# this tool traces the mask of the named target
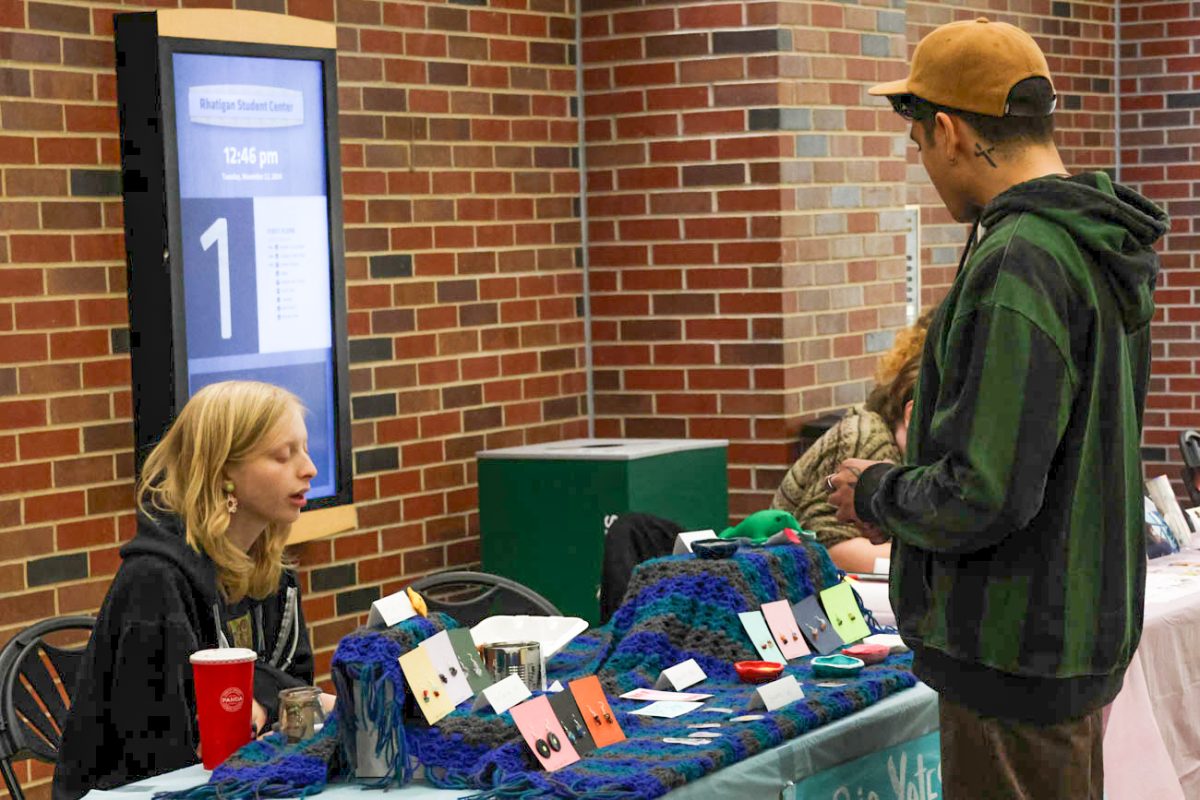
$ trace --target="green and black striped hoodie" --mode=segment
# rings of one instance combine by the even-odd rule
[[[985,231],[935,316],[926,340],[904,466],[877,465],[864,472],[854,498],[859,518],[879,524],[894,536],[890,591],[901,634],[915,653],[914,671],[938,691],[981,714],[1044,723],[1075,719],[1115,697],[1141,634],[1145,576],[1140,435],[1150,364],[1150,324],[1158,260],[1151,246],[1166,230],[1165,213],[1137,193],[1112,183],[1102,172],[1068,178],[1046,177],[1013,186],[989,203],[979,220]]]

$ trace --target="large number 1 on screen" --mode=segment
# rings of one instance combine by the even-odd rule
[[[231,324],[231,306],[229,272],[228,229],[226,218],[218,218],[200,235],[200,243],[205,251],[209,250],[213,243],[217,242],[218,284],[221,338],[230,339],[232,335]]]

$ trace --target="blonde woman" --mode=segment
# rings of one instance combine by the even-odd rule
[[[77,679],[74,703],[64,728],[53,787],[55,800],[72,800],[95,788],[107,788],[196,763],[199,742],[189,656],[195,650],[221,646],[247,647],[258,652],[254,682],[254,724],[263,731],[275,715],[279,689],[312,683],[313,661],[295,574],[284,567],[284,548],[291,524],[298,519],[316,469],[307,452],[307,435],[301,403],[293,394],[265,383],[233,381],[209,385],[194,394],[145,463],[138,483],[137,535],[121,549],[122,563],[104,601]]]

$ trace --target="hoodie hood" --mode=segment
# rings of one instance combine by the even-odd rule
[[[138,513],[139,523],[136,536],[119,550],[122,560],[140,556],[152,556],[164,559],[176,565],[187,579],[194,593],[206,599],[205,607],[217,601],[217,579],[215,567],[209,558],[193,549],[187,542],[182,519],[174,514],[147,515],[139,508]]]
[[[1040,178],[1016,185],[994,198],[983,211],[979,222],[989,231],[1008,215],[1026,213],[1038,215],[1066,229],[1081,248],[1101,270],[1120,307],[1125,329],[1130,333],[1148,325],[1154,312],[1153,296],[1159,262],[1152,245],[1167,231],[1167,216],[1162,209],[1132,190],[1115,183],[1104,172],[1089,172],[1066,179],[1055,177]]]

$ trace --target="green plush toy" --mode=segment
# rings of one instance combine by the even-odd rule
[[[736,526],[726,528],[718,536],[723,539],[745,538],[755,545],[763,544],[786,530],[792,533],[780,538],[798,543],[800,538],[815,540],[815,534],[802,528],[796,519],[790,513],[781,510],[769,509],[752,513]]]

